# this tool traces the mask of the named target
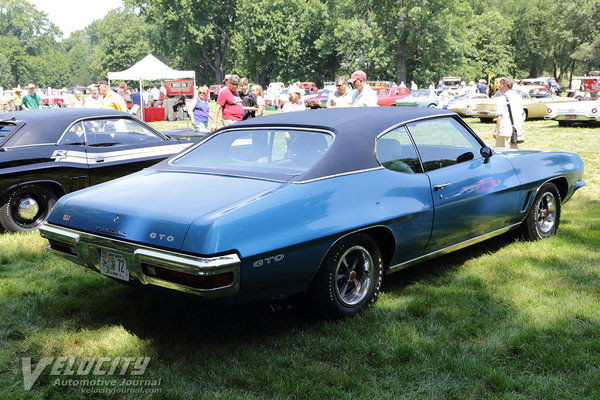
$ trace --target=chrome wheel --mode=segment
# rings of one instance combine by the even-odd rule
[[[353,306],[359,303],[365,298],[368,293],[375,275],[372,258],[369,252],[362,246],[356,245],[345,251],[336,266],[335,273],[335,289],[336,295],[340,302],[346,306]]]
[[[540,188],[529,213],[523,222],[522,227],[522,232],[527,239],[534,240],[538,240],[550,237],[556,233],[560,222],[561,204],[561,199],[560,194],[555,184],[551,183],[546,183]]]
[[[546,192],[540,197],[537,208],[537,214],[536,218],[539,231],[544,234],[546,234],[554,229],[555,224],[557,212],[557,202],[555,196],[550,192]]]
[[[17,213],[21,220],[26,221],[31,221],[35,219],[39,212],[39,204],[34,198],[30,197],[22,197],[17,205]]]

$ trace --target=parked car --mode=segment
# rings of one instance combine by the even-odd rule
[[[318,91],[317,87],[314,82],[300,82],[299,87],[305,91],[305,95],[315,95],[319,92]]]
[[[583,162],[575,153],[514,150],[492,150],[454,113],[438,109],[378,107],[323,109],[304,113],[279,113],[253,119],[220,129],[195,147],[140,172],[60,198],[41,231],[53,252],[118,281],[141,286],[158,286],[231,303],[280,299],[304,293],[306,299],[327,318],[351,316],[376,301],[385,275],[430,258],[518,228],[531,239],[543,239],[556,233],[562,205],[582,186]],[[193,207],[171,207],[183,200],[193,200]]]
[[[214,84],[209,87],[209,95],[210,99],[215,100],[217,99],[219,93],[224,86],[225,85],[219,84]]]
[[[583,100],[586,93],[590,93],[591,99],[596,99],[600,98],[600,75],[594,76],[581,76],[572,78],[572,82],[571,89],[567,91],[567,96],[572,97],[578,100]]]
[[[474,104],[480,101],[485,101],[489,100],[488,96],[484,94],[480,93],[475,93],[471,94],[465,94],[457,96],[451,99],[448,104],[443,107],[450,111],[455,112],[463,117],[469,116],[469,112],[473,107]]]
[[[547,89],[542,86],[514,86],[513,89],[519,93],[523,99],[524,108],[523,113],[524,120],[527,119],[544,118],[548,107],[552,104],[562,102],[573,102],[578,101],[573,98],[553,96],[549,93]],[[481,101],[475,104],[468,115],[479,117],[481,122],[491,122],[498,116],[498,102],[504,101],[504,95],[501,91],[497,91],[495,95],[488,101]]]
[[[586,93],[582,101],[563,103],[555,103],[547,108],[547,114],[544,118],[558,121],[559,126],[567,126],[577,122],[600,122],[600,98],[592,99],[592,93]]]
[[[305,106],[311,109],[326,108],[327,103],[331,92],[336,89],[334,85],[333,88],[329,87],[330,88],[325,88],[318,92],[316,96],[309,97],[304,100]]]
[[[438,101],[438,97],[439,91],[432,89],[420,89],[409,93],[411,94],[401,99],[396,100],[395,105],[400,106],[425,107],[432,108],[437,107]]]
[[[449,90],[454,91],[458,90],[461,82],[462,81],[461,77],[453,76],[449,76],[451,77],[443,77],[442,80],[443,83]]]
[[[110,110],[78,108],[63,108],[26,111],[7,113],[0,116],[0,227],[11,232],[34,230],[44,221],[57,199],[66,193],[107,181],[143,169],[187,148],[191,142],[172,139],[158,132],[128,113]]]
[[[410,93],[410,89],[403,87],[375,87],[374,90],[376,91],[378,99],[378,106],[394,106],[396,101],[396,100],[406,98]]]

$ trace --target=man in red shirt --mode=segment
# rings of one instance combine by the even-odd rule
[[[242,101],[237,90],[240,80],[239,76],[234,74],[230,76],[229,80],[226,84],[226,88],[218,95],[216,108],[214,114],[210,130],[213,131],[217,129],[217,123],[219,114],[222,110],[222,120],[223,126],[227,126],[233,124],[242,120],[244,111],[243,108]]]

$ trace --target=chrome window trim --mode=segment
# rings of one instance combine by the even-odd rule
[[[169,166],[174,166],[172,163],[176,161],[204,143],[209,140],[226,132],[239,131],[262,130],[285,130],[283,129],[302,131],[316,132],[328,134],[332,136],[332,144],[336,137],[334,132],[329,130],[314,128],[306,128],[282,125],[282,126],[246,127],[235,127],[224,129],[216,134],[213,134],[208,136],[195,145],[190,147],[187,151],[181,153],[176,157],[174,157],[168,161]]]
[[[200,257],[175,252],[113,238],[101,236],[48,223],[44,223],[39,229],[41,234],[44,238],[72,246],[75,255],[68,254],[51,248],[49,243],[46,249],[74,262],[82,265],[99,273],[99,250],[103,249],[116,252],[125,257],[130,274],[130,281],[136,281],[146,285],[150,284],[176,290],[209,298],[214,298],[234,295],[239,291],[241,266],[241,258],[234,252],[219,256],[209,257]],[[202,289],[164,280],[144,274],[141,263],[144,262],[173,271],[202,276],[208,276],[232,273],[233,279],[231,285],[210,289]]]

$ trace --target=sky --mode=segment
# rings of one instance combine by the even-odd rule
[[[111,10],[122,6],[123,0],[28,0],[28,2],[34,5],[37,9],[46,13],[49,20],[59,27],[63,34],[63,38],[68,38],[72,32],[86,27],[96,19],[101,19]]]

